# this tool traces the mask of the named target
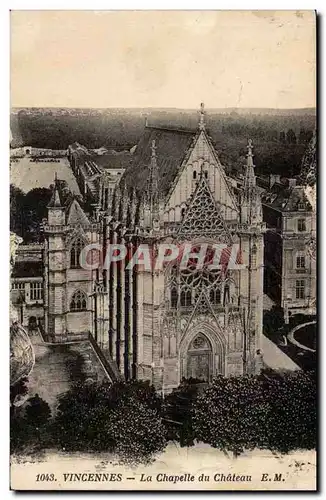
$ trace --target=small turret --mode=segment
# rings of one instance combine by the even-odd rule
[[[258,222],[262,220],[262,212],[261,201],[259,193],[257,189],[256,183],[255,166],[253,160],[253,144],[251,139],[249,139],[247,147],[248,151],[247,156],[247,161],[245,169],[244,184],[244,189],[241,201],[241,214],[242,222],[249,223],[249,224]]]
[[[255,167],[253,161],[253,155],[252,151],[253,147],[252,140],[250,139],[249,138],[247,147],[248,151],[247,156],[247,162],[245,176],[245,193],[249,196],[252,189],[256,187],[256,178],[254,170]]]
[[[58,208],[60,207],[61,209],[61,202],[59,193],[58,184],[57,173],[55,173],[54,186],[54,188],[51,199],[49,203],[48,208],[53,208],[57,207]]]
[[[53,193],[50,201],[47,207],[48,209],[48,221],[49,225],[65,225],[65,210],[61,202],[59,190],[59,184],[57,176],[57,172],[55,175]]]

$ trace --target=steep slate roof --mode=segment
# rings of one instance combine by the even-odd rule
[[[70,225],[79,224],[83,224],[87,225],[89,224],[89,220],[76,199],[74,199],[71,204],[68,210],[67,220],[67,224]]]
[[[298,211],[298,205],[300,202],[304,204],[306,211],[311,211],[312,207],[310,202],[305,192],[304,186],[296,186],[292,188],[286,187],[277,186],[273,186],[273,189],[262,194],[262,201],[263,203],[281,211]]]
[[[132,165],[126,171],[123,178],[125,179],[127,186],[132,187],[139,191],[144,190],[149,176],[149,169],[151,158],[151,149],[152,141],[155,140],[159,179],[158,183],[160,192],[166,196],[181,164],[189,148],[192,144],[196,136],[196,132],[186,130],[155,127],[146,127],[143,135],[134,154]]]
[[[61,202],[58,188],[56,182],[55,183],[55,184],[51,199],[47,207],[49,208],[60,207],[61,207]]]
[[[127,168],[131,165],[133,156],[129,151],[118,152],[110,151],[102,155],[93,155],[92,160],[99,166],[105,169],[109,168],[110,169],[123,169]]]
[[[291,190],[290,195],[284,208],[285,211],[297,211],[298,209],[298,205],[299,203],[303,203],[308,211],[312,210],[312,207],[307,197],[303,186],[296,186]]]
[[[40,261],[34,261],[36,262],[30,261],[18,261],[20,262],[15,262],[11,277],[14,278],[37,277],[43,277],[43,263]]]

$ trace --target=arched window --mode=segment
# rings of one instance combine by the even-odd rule
[[[220,304],[221,302],[221,293],[220,289],[216,288],[212,288],[210,291],[210,300],[211,304]]]
[[[201,334],[198,334],[192,342],[190,346],[189,345],[189,350],[194,351],[202,349],[206,349],[210,350],[211,348],[208,340],[205,335]]]
[[[230,302],[230,289],[228,284],[226,284],[224,288],[224,298],[223,303],[224,301],[224,306]]]
[[[188,307],[186,306],[191,306],[192,303],[191,290],[182,290],[180,297],[180,302],[181,306]]]
[[[183,219],[185,214],[185,208],[182,208],[181,211],[181,219]]]
[[[174,286],[171,290],[171,307],[173,308],[177,308],[178,298],[178,293],[176,288]]]
[[[79,263],[80,255],[81,251],[83,247],[83,243],[81,239],[77,238],[73,243],[71,247],[70,254],[70,267],[73,268],[80,268],[80,261]]]
[[[79,290],[75,291],[72,297],[70,304],[70,311],[83,311],[87,310],[87,298],[85,293]]]
[[[208,176],[208,171],[206,171],[208,170],[204,171],[204,176],[207,180]]]
[[[197,173],[194,169],[193,174],[193,179],[195,180],[197,176]]]

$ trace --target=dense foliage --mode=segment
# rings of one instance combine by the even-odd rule
[[[111,452],[125,463],[145,463],[151,461],[156,454],[162,452],[169,440],[179,442],[181,446],[191,446],[201,441],[225,452],[231,451],[236,456],[247,450],[256,448],[267,449],[283,453],[298,449],[312,449],[316,447],[317,409],[316,372],[274,372],[270,370],[256,376],[228,377],[219,376],[210,384],[199,383],[195,380],[183,380],[179,387],[163,399],[148,382],[136,381],[128,382],[79,384],[58,398],[58,406],[55,416],[50,420],[51,413],[47,403],[37,396],[28,400],[26,405],[18,408],[11,405],[11,447],[14,452],[53,446],[66,451]],[[21,392],[25,392],[24,384],[12,393]]]
[[[274,306],[269,310],[264,311],[263,324],[264,334],[270,338],[277,338],[279,330],[283,327],[284,323],[284,315],[283,311],[280,307]]]
[[[35,147],[58,149],[65,149],[76,140],[90,148],[98,148],[102,146],[117,149],[127,149],[137,144],[144,130],[144,115],[148,116],[150,125],[169,126],[196,129],[198,124],[198,112],[188,110],[120,110],[91,111],[82,113],[77,110],[66,110],[66,114],[59,115],[50,110],[41,112],[37,110],[28,113],[21,111],[11,117],[11,129],[14,139],[12,146],[28,145]],[[315,128],[315,116],[312,110],[300,112],[290,111],[285,114],[277,114],[264,111],[260,114],[229,112],[222,112],[210,110],[207,115],[207,128],[222,162],[229,171],[242,169],[242,158],[246,153],[246,144],[249,137],[253,139],[255,147],[255,160],[258,174],[274,173],[290,176],[298,174],[302,156]]]
[[[222,450],[229,450],[238,455],[246,449],[251,449],[261,444],[260,439],[262,417],[267,411],[268,402],[264,401],[260,385],[257,377],[225,377],[219,376],[198,398],[193,409],[193,426],[197,441],[202,441]]]
[[[295,371],[281,376],[275,373],[260,377],[260,381],[262,396],[267,405],[268,412],[262,415],[263,419],[261,423],[262,429],[262,438],[264,446],[270,449],[286,453],[292,450],[299,449],[312,449],[316,447],[317,427],[317,407],[316,372],[311,372]]]
[[[134,381],[129,383],[118,382],[114,384],[99,384],[77,385],[59,398],[58,412],[52,426],[52,434],[55,442],[62,448],[66,450],[109,451],[116,453],[120,459],[126,462],[144,462],[150,459],[153,454],[163,450],[166,444],[165,429],[160,415],[161,399],[155,392],[154,388],[147,383]]]
[[[205,442],[221,450],[230,451],[237,455],[246,449],[259,448],[266,448],[282,452],[286,452],[300,448],[307,449],[316,448],[316,413],[317,409],[316,390],[316,379],[314,373],[307,373],[299,371],[281,374],[272,372],[258,376],[230,377],[218,377],[197,399],[192,412],[193,422],[193,429],[197,440]]]
[[[28,452],[41,450],[50,442],[49,435],[49,428],[51,413],[48,403],[37,395],[29,398],[23,406],[16,406],[12,403],[10,410],[10,442],[11,452],[28,451]],[[12,391],[17,393],[17,388]]]
[[[47,217],[47,206],[51,200],[52,190],[47,188],[36,188],[31,190],[26,194],[21,190],[12,184],[10,186],[10,230],[16,234],[23,237],[25,243],[36,241],[40,241],[40,235],[42,227],[42,220]]]
[[[51,199],[53,191],[53,184],[48,188],[34,188],[26,193],[11,183],[10,188],[10,230],[19,236],[23,237],[24,243],[37,242],[43,239],[43,219],[47,219],[48,213],[48,205]],[[60,192],[60,199],[63,206],[67,204],[73,195],[69,189],[67,182],[63,180],[57,180]],[[74,195],[83,208],[87,208],[81,196]]]

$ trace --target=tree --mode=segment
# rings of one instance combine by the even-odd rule
[[[300,129],[298,141],[299,144],[305,144],[306,142],[306,131],[302,126]]]
[[[124,463],[149,463],[154,455],[164,450],[166,443],[166,431],[162,419],[155,410],[152,409],[135,397],[120,400],[114,409],[112,409],[105,419],[103,427],[105,439],[109,438],[114,451]]]
[[[65,394],[60,397],[57,414],[52,427],[54,439],[60,447],[69,450],[78,450],[107,451],[117,453],[122,461],[148,461],[153,454],[162,450],[166,442],[165,431],[160,412],[161,406],[161,399],[156,393],[154,387],[145,382],[133,381],[127,383],[123,382],[82,385],[78,384]]]
[[[219,376],[213,382],[203,393],[198,396],[193,408],[193,426],[196,439],[207,443],[216,448],[226,451],[232,451],[236,457],[245,450],[255,448],[263,443],[263,423],[267,405],[263,398],[259,383],[256,377],[247,376],[239,377],[227,377]]]
[[[10,445],[11,453],[19,450],[23,446],[26,441],[26,437],[24,425],[23,413],[20,405],[18,405],[20,401],[28,392],[27,384],[29,379],[25,378],[21,378],[18,382],[10,386]]]
[[[296,136],[294,130],[290,128],[287,132],[286,137],[288,145],[289,144],[296,144]]]
[[[37,394],[33,397],[29,398],[25,404],[17,408],[13,405],[11,406],[10,419],[10,436],[11,452],[20,452],[25,449],[29,451],[44,449],[50,441],[48,431],[49,423],[51,416],[51,412],[48,403],[41,398]],[[17,392],[18,388],[14,390]],[[21,391],[23,386],[21,385]]]
[[[261,448],[266,448],[284,453],[298,449],[312,449],[316,447],[317,404],[316,383],[316,372],[307,373],[302,371],[280,373],[271,371],[256,376],[226,377],[219,376],[203,393],[198,396],[193,408],[193,427],[195,438],[209,444],[218,449],[232,451],[236,456],[246,449]]]
[[[286,142],[286,138],[285,133],[286,132],[282,131],[280,133],[280,142],[283,144],[287,143]]]
[[[10,183],[10,230],[20,236],[24,235],[23,234],[23,217],[24,199],[25,195],[23,191],[14,185]]]
[[[27,403],[28,405],[26,409],[26,423],[31,426],[37,429],[47,424],[51,416],[51,411],[49,406],[47,402],[40,398],[38,394],[34,394],[36,395],[28,399]]]
[[[299,371],[281,374],[275,372],[266,376],[261,374],[261,388],[264,399],[268,406],[264,421],[264,426],[266,434],[265,439],[266,446],[270,449],[286,453],[292,450],[299,449],[312,449],[316,448],[317,408],[316,379],[315,371],[309,373],[297,370]]]
[[[264,333],[268,336],[275,336],[279,330],[283,327],[284,323],[284,318],[283,309],[276,306],[273,306],[270,311],[265,311],[263,317],[263,325]]]

